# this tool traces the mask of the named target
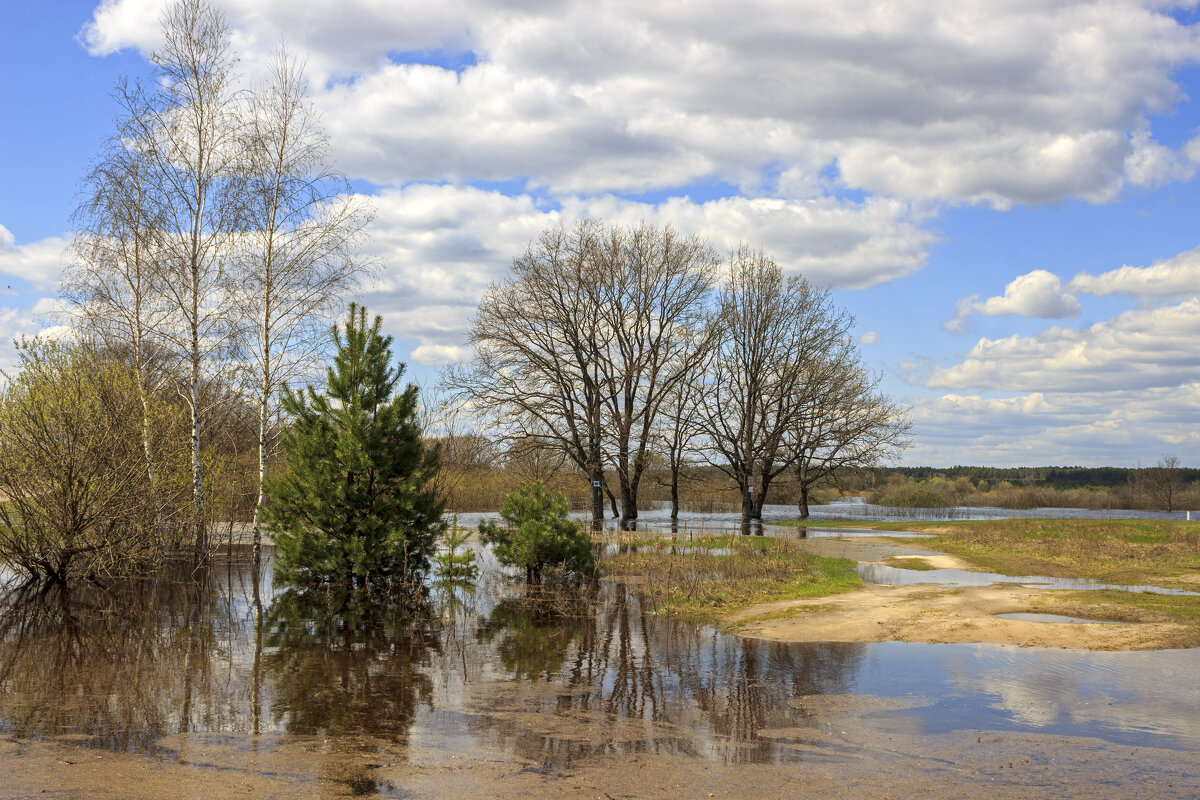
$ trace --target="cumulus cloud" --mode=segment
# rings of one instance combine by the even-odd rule
[[[956,302],[956,316],[942,325],[951,332],[962,333],[967,330],[969,318],[974,315],[992,316],[1009,314],[1043,319],[1072,318],[1080,315],[1079,295],[1102,296],[1118,295],[1137,296],[1146,299],[1194,296],[1200,289],[1200,247],[1143,267],[1127,265],[1098,274],[1080,272],[1064,285],[1058,276],[1046,270],[1036,270],[1017,277],[1007,285],[1003,296],[994,296],[982,301],[977,294],[961,299]]]
[[[744,242],[767,249],[788,272],[802,273],[817,283],[843,288],[876,284],[921,268],[931,235],[919,226],[920,215],[903,202],[872,199],[859,203],[824,198],[805,202],[758,198],[725,198],[702,203],[674,197],[658,204],[636,202],[614,197],[564,198],[559,209],[542,209],[528,195],[510,195],[468,186],[415,184],[399,189],[387,189],[368,199],[376,209],[368,252],[384,266],[367,290],[366,301],[383,315],[396,335],[420,341],[410,358],[426,365],[460,358],[470,315],[486,287],[504,276],[512,262],[545,228],[589,216],[615,224],[671,224],[684,233],[703,236],[723,253]]]
[[[1082,308],[1074,294],[1065,290],[1059,277],[1047,270],[1035,270],[1018,277],[1006,285],[1004,296],[994,296],[981,301],[977,294],[961,299],[956,303],[956,316],[942,325],[954,334],[966,331],[968,318],[973,315],[993,316],[1009,314],[1042,319],[1071,318],[1078,316]]]
[[[1200,406],[1200,382],[1184,382],[1179,385],[1133,391],[1121,389],[1089,393],[1033,392],[1012,397],[990,398],[974,394],[948,394],[932,399],[918,399],[914,406],[914,445],[905,457],[910,463],[949,464],[978,463],[999,465],[1062,464],[1129,464],[1151,461],[1163,452],[1196,452],[1200,447],[1200,432],[1194,424],[1195,409]]]
[[[0,273],[28,282],[35,290],[44,291],[51,289],[56,285],[60,274],[63,254],[69,242],[66,237],[48,237],[39,241],[20,245],[16,244],[14,235],[4,226],[0,224]]]
[[[1067,287],[1068,292],[1098,296],[1117,295],[1162,296],[1194,294],[1200,290],[1200,247],[1159,261],[1147,267],[1125,266],[1096,275],[1083,272],[1072,278]]]
[[[881,339],[879,333],[873,330],[871,330],[863,333],[858,340],[860,344],[867,345],[872,345],[880,343]]]
[[[1200,367],[1200,351],[1194,344],[1200,340],[1200,295],[1176,305],[1128,311],[1114,318],[1077,330],[1056,325],[1033,336],[1014,335],[1003,339],[981,338],[957,365],[933,368],[924,384],[938,388],[1008,391],[1089,392],[1178,386],[1186,376],[1195,375]]]
[[[49,338],[58,338],[69,334],[69,328],[55,322],[61,308],[61,301],[56,298],[44,297],[36,300],[32,306],[27,308],[0,307],[0,370],[11,373],[17,363],[16,349],[13,341],[26,337],[42,336]]]
[[[933,0],[886,5],[807,2],[694,3],[684,7],[613,0],[590,4],[498,4],[469,0],[432,4],[348,0],[335,6],[313,0],[222,0],[250,62],[281,37],[307,56],[344,167],[379,184],[463,179],[525,180],[560,195],[684,187],[699,180],[727,180],[750,192],[771,175],[788,174],[785,191],[813,191],[830,167],[845,186],[887,196],[1007,205],[1052,202],[1069,196],[1108,201],[1126,184],[1156,185],[1192,174],[1194,160],[1155,141],[1146,119],[1173,108],[1182,95],[1171,73],[1200,56],[1196,33],[1155,4],[1124,0],[1107,3],[1000,4],[978,0],[955,4],[953,15]],[[151,0],[104,0],[80,36],[94,54],[155,44],[159,3]]]

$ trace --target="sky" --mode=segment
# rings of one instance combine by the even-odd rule
[[[1190,2],[982,0],[830,3],[816,0],[656,3],[641,0],[380,2],[371,0],[213,0],[231,25],[241,73],[252,83],[280,42],[302,58],[340,170],[375,209],[368,252],[385,266],[361,299],[382,316],[413,379],[432,384],[443,365],[469,357],[464,335],[480,295],[543,229],[587,215],[615,224],[669,224],[724,251],[744,242],[768,252],[785,270],[827,287],[854,317],[862,354],[892,398],[912,406],[913,442],[901,461],[920,465],[1138,465],[1172,454],[1200,467],[1200,12]],[[0,0],[0,369],[15,363],[11,339],[55,326],[57,284],[82,175],[114,128],[116,83],[151,75],[148,57],[158,43],[162,0]]]

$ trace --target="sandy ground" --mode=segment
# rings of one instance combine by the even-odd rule
[[[998,618],[996,614],[1037,611],[1054,612],[1055,592],[1002,584],[978,588],[941,588],[934,586],[887,586],[867,584],[860,590],[837,596],[759,604],[731,615],[725,620],[739,635],[786,642],[871,642],[894,641],[934,643],[986,643],[1028,646],[1106,650],[1158,649],[1178,646],[1194,636],[1186,626],[1170,623],[1136,623],[1102,624],[1034,622]],[[969,565],[949,555],[924,553],[882,541],[811,540],[812,549],[823,555],[837,555],[864,561],[896,556],[923,558],[934,568],[970,569]]]

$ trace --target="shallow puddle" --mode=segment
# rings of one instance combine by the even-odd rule
[[[1101,624],[1114,625],[1123,623],[1108,621],[1087,619],[1044,613],[1013,612],[996,614],[996,617],[1010,620],[1043,623]]]
[[[1009,576],[1001,574],[950,569],[912,570],[871,563],[856,565],[855,570],[866,582],[884,585],[904,585],[929,584],[947,587],[980,587],[1004,583],[1017,584],[1027,588],[1055,590],[1114,590],[1130,592],[1175,595],[1200,596],[1200,592],[1145,585],[1125,585],[1109,584],[1090,579],[1062,578],[1043,576]]]

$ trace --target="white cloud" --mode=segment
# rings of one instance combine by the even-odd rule
[[[461,356],[470,315],[486,286],[503,278],[513,260],[546,228],[582,217],[596,217],[613,224],[670,223],[683,232],[705,237],[720,251],[727,251],[741,241],[765,248],[790,272],[802,272],[815,282],[842,287],[876,284],[921,268],[931,235],[917,225],[918,216],[903,202],[874,199],[859,203],[828,199],[788,202],[776,199],[728,198],[698,204],[678,197],[656,205],[611,197],[564,199],[562,210],[542,210],[527,195],[507,196],[499,192],[461,186],[416,184],[368,198],[377,210],[368,251],[385,265],[381,275],[367,288],[367,305],[385,316],[392,334],[421,342],[410,358],[419,363],[439,362]]]
[[[750,191],[763,188],[766,175],[787,175],[773,191],[813,192],[824,169],[835,167],[844,186],[897,197],[995,204],[1053,202],[1069,196],[1108,201],[1128,182],[1151,186],[1190,175],[1194,164],[1155,141],[1146,119],[1171,109],[1182,97],[1171,73],[1200,56],[1196,34],[1156,5],[1129,0],[1035,4],[909,2],[901,4],[797,2],[696,2],[685,7],[618,0],[588,4],[414,3],[223,0],[241,45],[260,52],[282,37],[308,58],[327,118],[344,168],[380,183],[474,179],[522,179],[566,195],[687,186],[699,180],[725,179]],[[160,4],[146,0],[105,0],[81,35],[95,54],[126,46],[153,47]],[[412,54],[467,54],[461,70],[410,64]]]
[[[11,374],[18,363],[14,341],[24,337],[41,336],[54,339],[67,335],[69,331],[68,327],[54,323],[54,318],[61,307],[61,300],[45,297],[37,300],[32,307],[20,309],[8,307],[0,307],[0,369]]]
[[[61,270],[63,254],[69,242],[66,237],[48,237],[39,241],[20,245],[16,244],[13,234],[0,224],[0,273],[29,282],[37,291],[45,291],[56,287]]]
[[[934,368],[924,383],[929,387],[1002,391],[1089,392],[1177,386],[1200,369],[1200,350],[1194,344],[1200,340],[1200,295],[1176,305],[1128,311],[1115,318],[1078,330],[1056,326],[1029,337],[1016,335],[1001,339],[983,338],[954,366]]]
[[[863,333],[858,340],[860,344],[867,345],[872,345],[880,343],[881,339],[877,331],[871,330]]]
[[[1185,382],[1179,385],[1142,390],[1118,390],[1081,394],[1069,392],[1038,392],[1003,398],[950,394],[914,403],[914,444],[904,458],[910,463],[949,465],[956,464],[1026,465],[1037,464],[1080,464],[1084,465],[1149,463],[1165,452],[1200,453],[1200,430],[1195,425],[1195,409],[1200,406],[1200,382]]]
[[[1004,295],[991,297],[981,301],[977,294],[959,300],[956,305],[956,316],[942,326],[954,333],[965,332],[968,318],[973,315],[994,316],[1011,314],[1020,316],[1047,319],[1077,317],[1082,309],[1074,294],[1064,290],[1059,277],[1045,270],[1036,270],[1019,276],[1006,285]]]
[[[1075,276],[1066,287],[1069,292],[1102,296],[1118,294],[1147,296],[1160,295],[1179,295],[1194,294],[1200,290],[1200,247],[1167,259],[1161,260],[1147,267],[1125,266],[1096,275],[1084,272]]]

